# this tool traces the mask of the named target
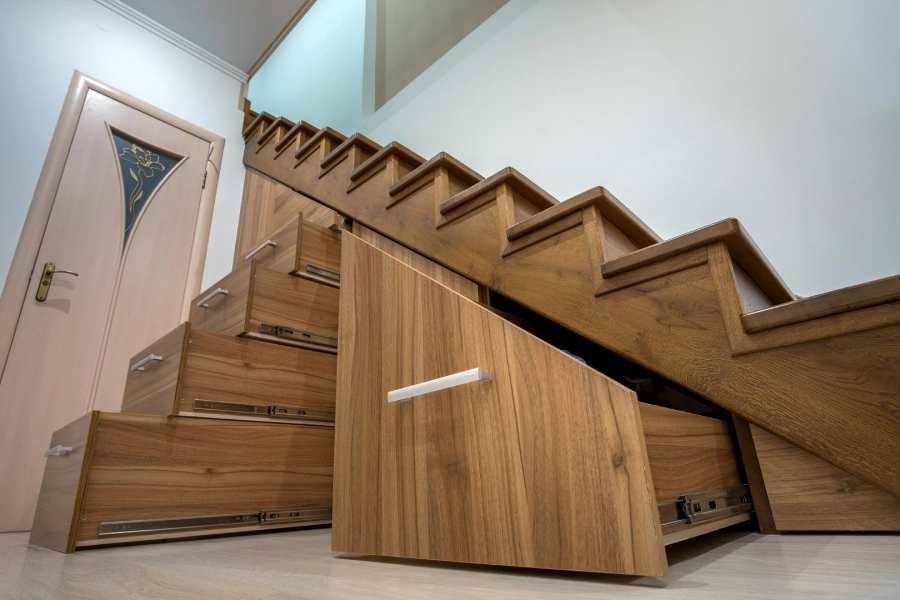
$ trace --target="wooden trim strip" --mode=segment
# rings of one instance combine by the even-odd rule
[[[889,277],[825,293],[743,315],[741,319],[744,330],[749,333],[753,333],[874,306],[900,300],[900,275]]]
[[[316,0],[303,0],[303,2],[298,10],[279,33],[262,54],[253,64],[250,68],[247,74],[247,79],[252,78],[265,62],[275,51],[313,5]]]
[[[705,246],[722,241],[727,245],[731,255],[747,272],[751,277],[776,304],[795,301],[796,298],[743,228],[737,219],[728,219],[654,245],[641,249],[605,263],[602,268],[604,277],[614,277],[619,274]]]
[[[508,229],[507,234],[509,241],[518,239],[588,206],[597,206],[600,210],[601,215],[610,221],[641,246],[647,246],[659,243],[664,240],[603,187],[595,187],[543,211],[537,215],[524,220]]]
[[[389,188],[389,196],[395,196],[431,172],[438,168],[442,167],[446,168],[449,174],[457,177],[467,183],[473,184],[483,180],[482,176],[470,168],[447,153],[441,152],[427,161],[410,173],[398,181]]]
[[[339,143],[343,142],[347,137],[327,126],[322,128],[315,134],[294,153],[294,157],[297,164],[304,161],[319,145],[323,138],[329,138]]]
[[[464,204],[475,199],[494,188],[506,183],[510,184],[515,191],[542,210],[558,205],[559,201],[524,176],[512,167],[507,167],[441,203],[439,210],[442,215],[457,209]]]

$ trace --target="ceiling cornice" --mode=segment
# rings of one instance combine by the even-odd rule
[[[242,83],[246,83],[249,79],[249,75],[245,72],[209,52],[180,35],[118,0],[94,0],[98,3],[122,16],[172,44],[230,76]]]

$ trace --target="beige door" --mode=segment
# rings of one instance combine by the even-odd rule
[[[54,431],[92,410],[119,411],[130,357],[179,324],[189,299],[199,290],[190,266],[196,261],[195,237],[205,244],[205,212],[201,213],[201,194],[211,143],[91,88],[86,95],[44,232],[0,384],[0,403],[3,407],[0,434],[0,531],[30,529],[44,466],[44,453]],[[55,273],[42,302],[35,298],[47,263],[78,274]]]

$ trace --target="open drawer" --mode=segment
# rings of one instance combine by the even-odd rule
[[[69,553],[78,547],[328,523],[331,515],[334,428],[125,414],[94,411],[53,433],[29,543]]]
[[[664,546],[670,533],[682,538],[748,517],[749,498],[741,483],[726,424],[711,419],[640,404],[632,391],[349,234],[343,239],[341,325],[337,391],[333,551],[487,564],[643,575],[664,575],[668,569]],[[461,385],[440,389],[449,382],[433,380],[460,373]],[[432,381],[430,393],[406,387]],[[697,474],[697,464],[714,464]],[[705,513],[701,524],[694,514]]]
[[[189,416],[334,425],[336,355],[202,331],[187,323],[183,324],[133,357],[126,382],[122,408],[123,413]]]
[[[205,291],[192,301],[189,318],[195,329],[228,335],[244,337],[336,353],[339,289],[262,267],[254,257],[238,266],[228,275]]]
[[[288,273],[337,287],[340,282],[340,259],[341,233],[304,220],[302,211],[277,230],[256,243],[253,249],[241,260],[246,261],[256,258],[261,266],[283,273]]]

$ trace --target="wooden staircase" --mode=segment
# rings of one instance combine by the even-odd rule
[[[896,497],[900,497],[900,275],[798,300],[736,219],[725,220],[669,240],[662,239],[601,186],[560,202],[511,167],[485,178],[444,152],[428,160],[396,142],[381,146],[360,134],[347,137],[327,127],[321,129],[264,113],[249,113],[245,136],[244,164],[655,372]]]

